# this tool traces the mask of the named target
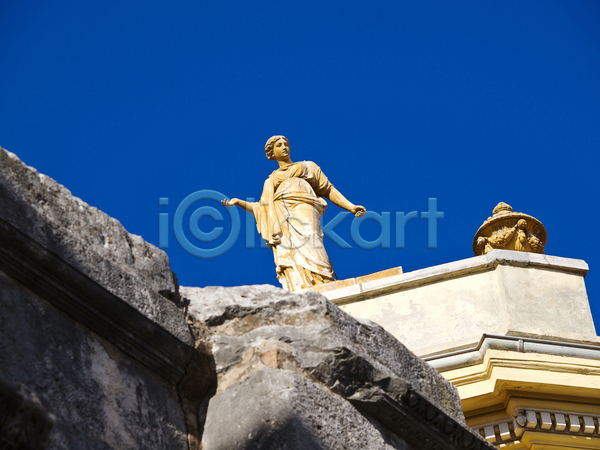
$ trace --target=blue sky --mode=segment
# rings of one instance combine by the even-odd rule
[[[178,204],[188,195],[207,188],[231,197],[259,197],[265,178],[278,166],[264,156],[263,145],[269,136],[282,133],[290,139],[292,160],[314,160],[345,197],[375,213],[391,212],[392,248],[360,249],[350,240],[350,216],[334,228],[353,248],[343,249],[326,239],[325,243],[335,270],[342,279],[400,266],[409,271],[471,257],[472,236],[500,200],[543,221],[549,235],[546,254],[585,260],[591,266],[586,282],[597,329],[600,322],[600,262],[595,227],[599,222],[597,176],[600,139],[600,3],[593,1],[444,2],[440,1],[309,1],[45,2],[7,0],[0,3],[0,145],[70,189],[77,196],[121,221],[128,230],[158,245],[158,213],[174,215]],[[227,253],[207,261],[190,255],[178,246],[170,226],[168,255],[181,284],[195,286],[277,283],[271,250],[245,247],[245,212],[240,210],[241,235]],[[435,198],[445,218],[437,221],[437,248],[427,248],[427,220],[415,219],[406,223],[404,248],[394,248],[395,212],[427,211],[428,198]],[[206,248],[223,243],[230,225],[226,210],[208,199],[193,206],[211,205],[224,215],[223,234],[212,243],[191,242]],[[360,228],[363,238],[373,240],[379,235],[379,225],[367,220]],[[330,204],[323,220],[328,223],[342,210]],[[205,232],[216,226],[208,216],[198,223]],[[169,198],[169,206],[158,206],[160,197]]]

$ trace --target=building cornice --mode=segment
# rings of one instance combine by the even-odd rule
[[[339,305],[350,303],[392,292],[410,289],[423,285],[460,277],[475,273],[493,270],[500,265],[506,265],[518,267],[532,267],[572,273],[585,277],[590,268],[585,261],[548,255],[505,250],[494,250],[487,254],[431,267],[354,284],[337,288],[325,284],[322,288],[315,288],[331,301]]]
[[[599,427],[600,416],[569,411],[532,408],[515,408],[509,419],[482,424],[472,428],[473,431],[483,436],[488,442],[498,445],[517,445],[523,443],[525,448],[530,448],[529,444],[538,441],[558,446],[559,441],[567,439],[568,447],[573,449],[574,445],[573,439],[577,439],[577,448],[598,448],[600,441]]]
[[[522,336],[504,336],[484,334],[479,342],[473,346],[454,350],[454,349],[421,356],[426,361],[440,372],[476,365],[482,363],[488,349],[513,351],[523,353],[536,353],[596,360],[600,360],[600,341],[596,343],[592,342],[585,343],[573,340],[565,340],[557,338],[534,338]]]

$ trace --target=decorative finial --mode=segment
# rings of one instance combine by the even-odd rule
[[[509,205],[503,202],[499,202],[493,210],[493,214],[494,216],[507,212],[513,212],[513,208]]]
[[[473,251],[476,256],[485,254],[495,249],[502,249],[540,253],[544,253],[544,248],[547,241],[547,233],[542,223],[535,218],[523,213],[513,212],[513,207],[503,202],[499,202],[493,210],[493,216],[488,218],[477,231],[473,241]]]

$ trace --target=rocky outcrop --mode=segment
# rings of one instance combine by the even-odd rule
[[[0,379],[0,449],[36,449],[45,448],[51,430],[55,419],[53,415],[46,412],[38,397],[34,394],[23,384],[11,383]]]
[[[148,243],[139,236],[128,233],[118,221],[76,197],[66,188],[47,176],[26,165],[14,154],[0,147],[0,220],[15,228],[61,259],[65,261],[181,340],[191,343],[187,327],[178,309],[171,300],[177,300],[178,288],[176,279],[171,271],[168,257],[165,252]]]
[[[358,449],[411,448],[489,448],[489,444],[466,428],[457,391],[433,369],[409,351],[391,335],[374,323],[357,321],[317,293],[294,294],[266,285],[260,286],[189,288],[181,286],[181,295],[188,303],[187,316],[196,340],[206,343],[214,359],[217,380],[214,396],[205,404],[200,419],[203,424],[202,449],[284,448],[280,444],[287,441],[287,448],[354,448]]]
[[[186,371],[193,352],[191,335],[183,313],[176,305],[178,288],[166,254],[137,236],[129,234],[119,222],[73,196],[66,188],[22,163],[14,154],[0,148],[0,397],[0,448],[65,449],[154,448],[187,449],[188,443],[185,417],[176,386]],[[210,379],[207,373],[197,374],[196,379]]]
[[[175,386],[158,376],[151,370],[87,328],[75,323],[46,301],[0,271],[0,379],[25,386],[38,399],[41,415],[55,416],[45,447],[39,443],[28,447],[3,447],[0,433],[0,448],[63,449],[130,449],[151,448],[187,449],[186,425]],[[31,420],[24,420],[13,421],[13,433],[29,435]],[[13,415],[15,410],[8,408],[8,412]]]

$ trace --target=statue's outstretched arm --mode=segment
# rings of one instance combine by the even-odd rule
[[[244,201],[237,198],[233,198],[229,200],[225,199],[224,199],[220,202],[225,206],[239,206],[244,209],[248,212],[252,214],[254,214],[253,205],[253,203]]]
[[[328,193],[327,197],[330,201],[336,205],[353,213],[355,216],[360,217],[365,214],[366,210],[363,206],[359,205],[355,205],[346,199],[335,187],[331,186]]]

